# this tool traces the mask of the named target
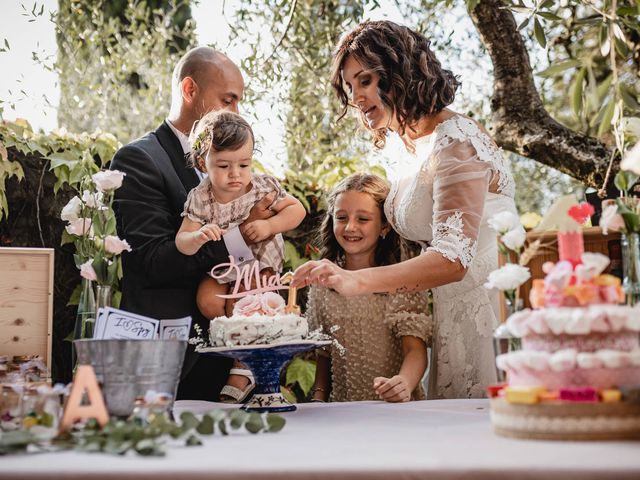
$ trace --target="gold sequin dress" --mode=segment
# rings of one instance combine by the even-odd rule
[[[309,292],[306,316],[309,322],[310,329],[322,328],[325,334],[337,326],[341,328],[330,334],[345,348],[342,355],[334,345],[330,347],[332,379],[330,401],[350,401],[379,400],[373,389],[373,381],[375,377],[381,376],[390,378],[399,372],[403,358],[401,340],[401,336],[414,336],[429,344],[431,336],[432,322],[428,312],[427,299],[425,293],[405,294],[375,294],[352,297],[345,297],[325,287],[313,286]],[[424,393],[420,383],[412,395],[412,399],[424,399]]]

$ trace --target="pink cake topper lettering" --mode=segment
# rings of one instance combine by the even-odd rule
[[[266,292],[291,289],[288,285],[283,285],[282,280],[286,277],[290,282],[290,274],[285,274],[282,279],[278,273],[270,277],[260,275],[259,265],[259,261],[255,261],[241,266],[236,264],[233,256],[229,256],[229,262],[220,264],[213,267],[210,272],[211,277],[217,280],[229,277],[234,271],[236,278],[234,287],[231,293],[218,296],[227,299],[235,299]],[[252,288],[252,280],[255,281],[256,288]],[[244,285],[245,291],[240,292],[241,285]]]

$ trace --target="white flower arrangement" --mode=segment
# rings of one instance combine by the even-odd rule
[[[488,220],[488,224],[499,235],[499,247],[501,252],[507,260],[506,264],[498,269],[491,272],[488,277],[484,287],[488,289],[498,289],[503,291],[506,297],[513,306],[517,307],[517,295],[519,287],[531,278],[530,269],[520,264],[521,256],[521,252],[526,240],[526,233],[517,215],[511,212],[506,211],[495,214]],[[511,252],[515,253],[516,263],[511,262],[512,258]]]
[[[102,171],[91,175],[87,174],[77,195],[70,199],[62,210],[60,218],[68,223],[65,228],[65,233],[67,237],[64,242],[73,241],[76,247],[75,261],[82,277],[89,280],[96,281],[101,285],[113,286],[117,283],[118,269],[117,257],[125,251],[131,252],[131,248],[126,240],[121,239],[117,236],[115,214],[112,208],[114,191],[121,186],[125,173],[115,171]]]

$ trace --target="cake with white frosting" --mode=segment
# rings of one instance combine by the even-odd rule
[[[521,349],[498,355],[496,361],[498,368],[505,371],[507,383],[490,387],[492,420],[496,432],[507,436],[523,438],[590,440],[595,439],[621,439],[640,438],[640,309],[622,304],[625,298],[620,279],[603,273],[610,260],[601,254],[579,252],[571,261],[561,258],[561,262],[544,264],[545,279],[534,280],[530,296],[532,308],[516,312],[508,318],[506,324],[510,333],[521,340]]]
[[[309,333],[307,320],[303,317],[294,313],[285,313],[285,302],[281,296],[273,292],[260,293],[262,294],[248,295],[240,299],[234,306],[232,317],[223,316],[214,318],[210,322],[209,335],[211,345],[215,347],[230,347],[244,345],[257,345],[278,343],[301,340],[307,337]]]

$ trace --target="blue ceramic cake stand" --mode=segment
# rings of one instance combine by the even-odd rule
[[[292,358],[295,354],[314,349],[332,343],[329,341],[300,340],[267,345],[248,345],[229,347],[210,347],[197,349],[198,353],[212,354],[237,359],[246,365],[252,371],[256,384],[251,397],[242,408],[247,411],[266,412],[283,412],[296,410],[296,406],[287,401],[280,391],[280,374],[282,369]]]

